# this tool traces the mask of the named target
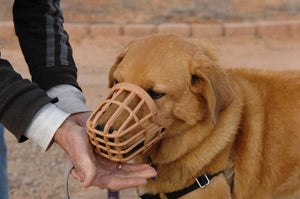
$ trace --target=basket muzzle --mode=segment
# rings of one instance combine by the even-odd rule
[[[161,125],[157,123],[157,109],[153,100],[144,89],[130,83],[119,83],[112,87],[107,96],[101,102],[97,109],[94,110],[87,122],[86,126],[90,141],[95,148],[96,153],[111,160],[121,162],[126,162],[136,156],[145,152],[154,144],[161,139],[165,132],[165,130]]]

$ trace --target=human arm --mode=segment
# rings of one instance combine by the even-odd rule
[[[71,173],[74,177],[82,181],[85,186],[97,186],[100,188],[108,188],[117,190],[145,184],[147,179],[156,175],[154,169],[147,165],[136,165],[124,164],[121,170],[116,170],[116,163],[110,161],[100,157],[94,153],[92,147],[88,141],[87,135],[83,127],[87,118],[90,114],[86,112],[69,115],[68,113],[65,113],[67,119],[63,120],[61,124],[55,132],[54,141],[62,148],[63,148],[71,160],[75,168]],[[4,124],[8,130],[14,134],[20,142],[26,140],[25,132],[30,124],[35,122],[35,119],[40,120],[42,126],[48,127],[52,125],[45,119],[38,119],[38,112],[49,105],[48,101],[56,101],[51,98],[42,90],[28,80],[23,80],[21,76],[14,72],[10,64],[5,60],[0,59],[0,99],[2,103],[0,103],[0,123]],[[41,136],[45,137],[44,131],[40,131]],[[57,108],[57,111],[62,111]]]
[[[25,141],[27,138],[24,134],[33,117],[41,108],[47,104],[55,103],[58,100],[54,98],[51,98],[41,89],[35,84],[26,79],[23,79],[20,74],[16,73],[10,63],[6,60],[0,58],[0,122],[11,132],[12,132],[19,142]]]
[[[28,80],[24,80],[21,76],[15,73],[7,62],[3,65],[1,70],[7,73],[0,74],[4,77],[9,73],[10,77],[14,76],[13,81],[7,81],[0,76],[0,87],[1,89],[0,98],[5,99],[7,103],[1,104],[0,111],[0,119],[11,132],[17,137],[19,141],[24,141],[31,125],[34,123],[45,110],[50,110],[46,107],[58,108],[58,103],[54,104],[57,100],[48,96],[45,91],[53,88],[62,84],[68,84],[80,90],[76,80],[77,76],[77,71],[72,56],[72,51],[68,41],[67,35],[62,29],[62,17],[55,0],[50,6],[51,1],[37,0],[32,0],[28,1],[16,0],[14,7],[14,19],[16,30],[24,56],[29,66],[33,83]],[[114,171],[116,164],[107,160],[101,158],[90,151],[91,146],[87,140],[87,135],[82,127],[82,123],[73,122],[74,115],[69,116],[70,113],[65,113],[65,120],[60,119],[61,125],[57,123],[58,129],[54,130],[55,135],[53,140],[61,146],[66,152],[72,161],[75,167],[72,174],[77,173],[75,177],[82,180],[86,186],[94,185],[103,188],[117,189],[130,187],[133,184],[126,182],[129,180],[140,182],[139,179],[144,183],[148,177],[155,175],[155,171],[147,165],[124,165],[124,167],[112,175],[110,171]],[[53,124],[46,120],[41,120],[42,124],[48,129]],[[82,141],[83,151],[73,140],[74,137]],[[83,117],[80,117],[82,121],[87,120]],[[13,123],[18,120],[17,126]],[[44,28],[50,28],[46,32]],[[40,134],[46,133],[42,130]],[[72,153],[77,150],[79,153]]]
[[[51,106],[63,115],[57,122],[58,129],[51,132],[55,135],[53,140],[62,148],[64,149],[75,167],[72,172],[73,176],[82,181],[85,186],[97,186],[101,188],[108,188],[117,190],[144,184],[146,179],[155,175],[155,171],[147,165],[125,165],[122,169],[112,173],[116,168],[116,163],[111,162],[98,156],[91,150],[91,146],[87,140],[87,135],[81,126],[86,122],[83,116],[80,123],[78,119],[73,122],[74,117],[85,113],[68,116],[69,113],[65,113],[56,105],[58,99],[49,97],[45,91],[62,84],[68,84],[80,90],[76,80],[77,70],[70,60],[71,65],[65,64],[68,62],[62,61],[55,61],[53,66],[45,65],[46,61],[39,58],[44,56],[42,52],[46,52],[40,45],[36,45],[34,41],[41,44],[45,44],[42,41],[34,40],[33,37],[40,38],[44,37],[37,32],[37,21],[33,20],[33,24],[30,24],[31,20],[28,16],[20,16],[14,19],[19,24],[27,23],[32,29],[17,25],[19,39],[26,60],[29,65],[33,82],[24,79],[12,69],[11,65],[5,60],[1,60],[0,73],[0,97],[1,101],[0,110],[0,120],[17,138],[20,142],[27,140],[29,126],[37,121],[40,115],[48,110],[47,106]],[[42,119],[40,125],[49,129],[53,127],[53,123],[48,120]],[[50,141],[51,136],[44,136],[46,131],[39,131],[40,136],[46,138]],[[65,55],[57,57],[65,59]],[[27,1],[18,1],[18,3],[29,2]],[[73,140],[79,140],[80,145]],[[47,140],[43,146],[47,147]],[[39,1],[40,4],[46,1]],[[33,61],[36,57],[38,61]],[[67,118],[64,121],[63,117]]]

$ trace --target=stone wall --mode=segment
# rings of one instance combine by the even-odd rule
[[[127,24],[132,23],[149,23],[153,24],[166,23],[204,23],[234,21],[251,21],[266,20],[289,19],[300,19],[300,0],[252,0],[248,1],[244,0],[62,0],[61,4],[66,22],[85,23]],[[14,0],[0,0],[0,21],[4,21],[11,20],[11,8]]]
[[[93,23],[154,23],[156,24],[166,22],[189,22],[205,20],[213,18],[217,16],[219,17],[223,16],[230,6],[230,0],[177,0],[109,0],[111,1],[103,0],[90,0],[88,5],[85,1],[62,2],[62,6],[64,10],[65,17],[72,21],[89,21]]]

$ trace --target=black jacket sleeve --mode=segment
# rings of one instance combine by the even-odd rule
[[[59,0],[15,0],[13,10],[13,17],[17,37],[18,36],[20,45],[26,61],[29,67],[33,82],[37,83],[41,88],[46,90],[58,84],[70,84],[80,89],[77,82],[77,71],[72,54],[72,49],[69,42],[69,37],[63,26],[64,19],[60,9]]]
[[[0,58],[0,123],[3,123],[6,128],[16,136],[19,141],[23,141],[26,139],[23,135],[37,111],[46,104],[56,100],[48,97],[45,90],[60,84],[70,84],[80,89],[77,80],[77,69],[74,62],[72,54],[72,49],[69,43],[69,37],[63,27],[63,17],[60,9],[59,0],[15,0],[13,8],[13,16],[16,34],[18,36],[20,45],[24,56],[29,68],[32,77],[32,81],[24,79],[17,73],[13,69],[9,62]]]
[[[13,69],[9,62],[0,58],[0,121],[8,130],[14,134],[19,141],[23,141],[27,139],[22,135],[25,131],[31,120],[37,111],[46,104],[50,102],[55,102],[55,100],[48,97],[45,91],[41,89],[35,84],[28,80],[24,79],[17,73]]]

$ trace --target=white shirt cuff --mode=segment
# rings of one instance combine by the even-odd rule
[[[90,111],[90,110],[85,104],[86,100],[81,91],[75,87],[71,85],[63,84],[50,88],[47,92],[48,96],[53,98],[58,97],[59,101],[54,104],[59,108],[65,112],[73,114],[73,113],[86,112]]]
[[[48,104],[44,106],[35,114],[31,123],[27,129],[25,133],[25,136],[32,140],[40,146],[41,146],[44,151],[46,151],[50,146],[52,142],[53,137],[57,130],[62,124],[70,115],[70,113],[67,113],[63,111],[56,107],[56,105],[52,104]]]

